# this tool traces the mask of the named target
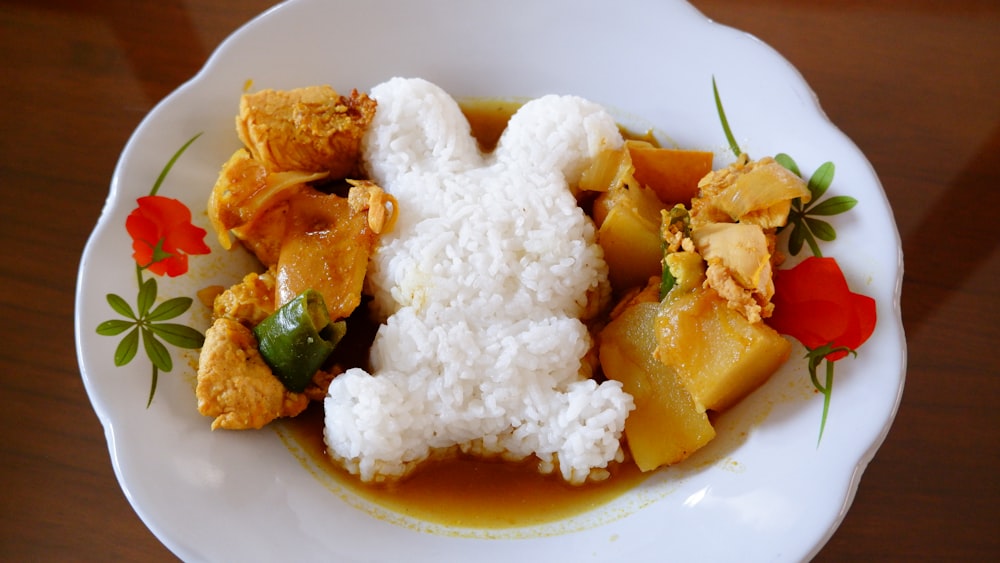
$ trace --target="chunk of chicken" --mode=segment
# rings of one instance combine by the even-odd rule
[[[213,306],[213,314],[215,318],[226,317],[237,321],[249,327],[255,326],[273,313],[276,309],[274,300],[276,283],[274,270],[272,269],[260,274],[253,272],[246,275],[240,283],[235,284],[215,298]]]
[[[199,413],[214,418],[211,428],[236,429],[258,429],[279,417],[292,417],[301,413],[308,405],[310,399],[304,394],[290,392],[272,373],[258,351],[256,339],[250,329],[233,319],[223,317],[215,320],[213,326],[208,329],[199,362],[196,391]]]
[[[707,263],[706,276],[706,285],[713,288],[726,299],[730,307],[742,313],[751,323],[758,322],[764,317],[769,317],[774,307],[770,302],[774,292],[771,258],[771,245],[766,234],[759,225],[740,223],[713,223],[692,229],[691,237],[698,252]]]
[[[342,96],[329,86],[311,86],[304,88],[283,91],[265,90],[242,96],[236,126],[239,137],[250,150],[254,159],[259,161],[270,171],[287,171],[326,172],[335,179],[358,175],[362,137],[375,112],[376,102],[366,94],[359,94],[355,89],[349,97]]]

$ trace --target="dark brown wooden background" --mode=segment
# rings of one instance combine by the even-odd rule
[[[903,314],[909,349],[909,369],[902,405],[888,438],[863,477],[854,506],[817,560],[941,561],[994,559],[998,551],[998,389],[1000,341],[1000,256],[997,231],[1000,197],[1000,3],[994,1],[862,0],[694,0],[711,19],[751,32],[783,53],[809,80],[830,118],[862,148],[878,172],[893,207],[905,250]],[[75,0],[0,0],[0,214],[0,492],[0,560],[172,560],[172,556],[134,515],[115,479],[101,428],[84,392],[74,351],[73,316],[75,277],[82,248],[101,211],[118,153],[147,110],[198,70],[215,46],[240,25],[269,6],[267,0],[161,0],[154,2]]]

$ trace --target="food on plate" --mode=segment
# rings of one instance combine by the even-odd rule
[[[284,305],[253,328],[253,334],[257,339],[259,351],[274,374],[289,391],[302,392],[312,380],[313,375],[320,370],[346,331],[346,321],[331,322],[328,310],[322,295],[313,289],[307,289]]]
[[[350,96],[341,96],[330,86],[312,86],[286,91],[264,90],[242,96],[236,121],[238,137],[247,147],[254,160],[262,164],[271,172],[289,171],[320,172],[338,178],[353,176],[358,172],[360,141],[375,111],[376,103],[367,96],[354,91]]]
[[[774,309],[771,300],[774,293],[771,265],[774,261],[775,229],[787,223],[792,200],[799,199],[806,204],[811,198],[811,193],[802,179],[769,157],[752,162],[744,154],[728,167],[705,176],[699,183],[699,195],[691,201],[691,237],[698,251],[707,262],[708,284],[727,300],[732,308],[741,309],[745,317],[753,323],[769,316]]]
[[[208,202],[208,215],[223,247],[231,249],[233,236],[259,259],[262,267],[219,295],[199,363],[197,394],[200,413],[214,417],[213,428],[258,428],[276,418],[298,415],[312,401],[322,405],[327,454],[366,483],[401,480],[426,461],[468,455],[486,459],[535,460],[540,473],[554,473],[573,485],[607,478],[613,466],[631,459],[644,472],[685,459],[716,436],[708,413],[727,409],[763,383],[788,359],[790,344],[766,325],[774,290],[771,273],[782,257],[775,250],[775,230],[786,222],[792,199],[810,197],[804,182],[771,159],[741,160],[713,172],[711,152],[662,148],[646,140],[626,139],[608,110],[576,96],[550,95],[526,102],[513,113],[492,151],[483,152],[459,103],[438,86],[421,79],[395,78],[346,98],[327,87],[245,94],[241,100],[236,130],[244,145],[223,165]],[[361,362],[347,362],[336,344],[364,316],[378,326],[368,355]]]
[[[661,230],[661,212],[674,203],[689,202],[698,194],[698,181],[712,170],[713,152],[671,149],[654,146],[648,141],[628,139],[620,150],[604,152],[593,161],[580,182],[580,190],[598,192],[590,215],[599,229],[599,240],[609,267],[609,278],[615,288],[631,288],[645,284],[651,277],[661,275],[664,242]]]
[[[384,321],[372,346],[370,371],[353,368],[332,380],[324,405],[329,453],[367,482],[401,478],[423,460],[460,451],[480,456],[522,459],[535,455],[543,472],[558,471],[566,481],[578,483],[606,474],[606,465],[622,455],[619,438],[632,401],[617,382],[590,379],[591,336],[584,321],[601,309],[609,294],[606,270],[591,222],[577,204],[569,187],[600,151],[618,148],[623,141],[613,118],[598,105],[574,97],[548,96],[526,103],[512,117],[493,154],[482,156],[457,102],[438,87],[423,80],[394,79],[371,89],[378,108],[364,143],[364,156],[372,180],[394,195],[400,208],[396,229],[382,238],[367,277],[374,310]]]
[[[728,167],[703,175],[690,201],[665,199],[670,192],[686,198],[684,191],[657,191],[637,180],[653,174],[637,174],[635,151],[624,151],[614,171],[609,189],[595,201],[594,219],[600,224],[599,237],[612,271],[610,276],[633,288],[647,278],[647,287],[622,300],[611,314],[612,320],[600,335],[599,355],[604,376],[621,381],[636,401],[636,411],[626,420],[625,433],[630,454],[644,471],[683,460],[716,436],[706,412],[726,410],[762,384],[789,358],[791,344],[762,321],[773,312],[772,267],[783,258],[775,250],[775,229],[785,224],[793,198],[810,198],[805,181],[768,158],[750,162],[744,155]],[[697,154],[672,157],[679,175],[686,174],[685,160],[698,167]],[[661,178],[669,175],[670,166],[658,168]]]
[[[247,429],[259,429],[276,418],[296,416],[308,406],[309,399],[305,394],[289,391],[273,373],[259,352],[257,340],[250,329],[235,319],[220,316],[206,332],[206,339],[199,358],[196,392],[199,413],[214,418],[212,428]]]
[[[256,429],[277,418],[298,415],[308,404],[309,397],[322,398],[333,373],[320,369],[311,374],[309,383],[293,376],[294,385],[247,385],[263,370],[275,381],[274,366],[287,364],[281,350],[264,348],[264,356],[255,337],[238,331],[231,320],[251,330],[282,312],[281,308],[310,290],[322,297],[324,315],[335,322],[348,317],[361,302],[362,287],[369,258],[382,231],[391,228],[396,216],[394,199],[369,181],[351,181],[346,186],[346,195],[321,191],[314,182],[333,179],[356,168],[362,137],[374,111],[374,102],[366,96],[341,97],[329,88],[310,88],[288,92],[265,91],[243,97],[237,122],[238,135],[251,147],[238,149],[223,165],[206,207],[222,247],[231,248],[231,233],[260,260],[265,272],[251,274],[215,299],[213,325],[206,333],[206,342],[199,360],[196,393],[200,413],[214,417],[213,428]],[[227,373],[237,382],[224,382]],[[296,164],[308,170],[287,169]]]
[[[607,375],[622,382],[625,390],[633,396],[637,408],[626,421],[625,432],[633,459],[641,470],[646,471],[682,461],[715,437],[715,432],[704,409],[700,409],[673,369],[656,358],[657,333],[654,329],[658,314],[657,301],[638,300],[617,317],[601,332],[600,361]]]

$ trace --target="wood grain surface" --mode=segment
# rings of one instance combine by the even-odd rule
[[[868,156],[884,185],[902,237],[906,264],[902,305],[909,352],[906,388],[894,427],[862,478],[854,503],[838,531],[817,557],[817,561],[986,561],[998,552],[998,393],[1000,329],[1000,260],[997,212],[1000,207],[1000,3],[993,1],[797,0],[693,0],[711,19],[752,33],[788,57],[810,83],[827,114]],[[164,561],[176,559],[143,525],[116,482],[103,431],[84,391],[75,354],[73,318],[75,282],[82,248],[100,213],[116,161],[133,129],[156,103],[197,72],[214,48],[230,33],[271,5],[263,0],[160,0],[156,2],[74,0],[0,0],[0,191],[0,402],[0,561]]]

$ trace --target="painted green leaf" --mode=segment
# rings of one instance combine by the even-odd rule
[[[816,238],[827,242],[835,240],[836,234],[834,227],[828,222],[810,217],[806,217],[805,221],[809,229]]]
[[[106,296],[107,301],[113,310],[123,316],[132,319],[137,319],[137,317],[129,304],[121,297],[116,294],[110,293]]]
[[[144,318],[154,303],[157,295],[157,286],[155,278],[151,277],[142,284],[139,291],[137,299],[137,305],[139,318]]]
[[[189,309],[193,303],[193,299],[189,297],[178,297],[165,301],[154,309],[146,318],[150,321],[158,321],[167,320],[178,317]]]
[[[808,182],[808,188],[812,195],[812,201],[818,201],[827,190],[832,183],[835,171],[835,167],[833,163],[829,161],[824,163],[813,173]]]
[[[117,367],[123,366],[129,363],[136,355],[139,345],[139,327],[135,327],[132,331],[127,334],[119,343],[116,349],[114,357],[114,362]]]
[[[851,209],[858,203],[857,199],[850,196],[835,196],[821,202],[809,210],[809,215],[814,215],[829,216],[839,214],[847,211]]]
[[[108,336],[114,336],[122,333],[135,325],[135,322],[123,320],[109,320],[98,325],[96,331],[99,335]]]
[[[184,325],[172,323],[156,323],[149,325],[149,329],[168,343],[182,348],[191,349],[200,348],[204,343],[204,335],[195,329]]]
[[[169,352],[166,348],[155,336],[149,329],[144,329],[142,336],[143,344],[147,355],[151,361],[156,367],[165,372],[171,371],[172,367],[172,361]]]
[[[796,255],[801,251],[805,238],[805,228],[799,223],[792,224],[792,227],[788,242],[788,250],[791,255]]]

